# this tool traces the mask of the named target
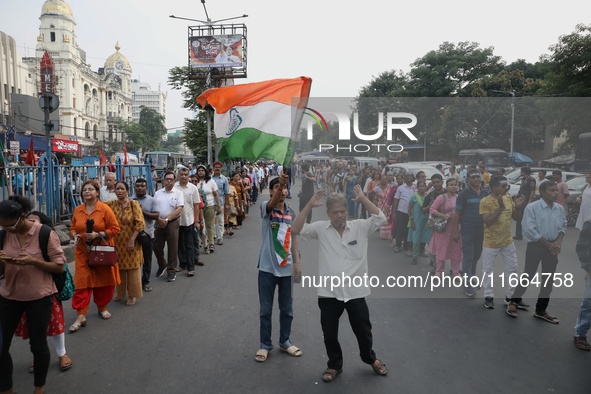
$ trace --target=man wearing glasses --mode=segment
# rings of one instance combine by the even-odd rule
[[[164,188],[157,191],[154,196],[158,205],[158,211],[160,216],[156,221],[154,237],[154,253],[157,259],[159,268],[156,273],[156,277],[160,277],[167,273],[167,282],[173,282],[176,278],[176,271],[178,264],[179,218],[184,206],[184,200],[183,193],[174,188],[175,178],[175,174],[171,171],[167,171],[163,178]],[[168,263],[164,257],[164,246],[166,243],[168,247]]]
[[[515,290],[514,281],[509,279],[516,276],[518,263],[515,246],[512,237],[511,220],[521,220],[521,213],[519,209],[526,200],[521,195],[514,200],[507,194],[509,187],[506,177],[495,175],[490,180],[491,194],[481,200],[479,211],[484,223],[484,236],[482,257],[483,273],[483,285],[485,301],[483,306],[487,309],[494,309],[494,298],[493,283],[500,283],[499,279],[493,281],[495,256],[500,253],[505,263],[505,282],[507,283],[505,301],[509,302]],[[520,301],[518,308],[527,309],[527,305]]]
[[[523,221],[523,230],[524,238],[528,242],[525,257],[524,274],[532,284],[536,282],[538,276],[540,284],[539,296],[535,308],[534,317],[538,318],[553,324],[559,324],[559,319],[546,311],[555,280],[554,276],[558,262],[558,254],[560,254],[562,241],[567,228],[567,223],[563,207],[556,203],[558,192],[556,184],[550,181],[545,181],[540,186],[541,199],[529,204],[524,212]],[[522,297],[528,286],[521,279],[507,307],[507,313],[512,317],[517,317],[517,310],[522,304]],[[541,275],[539,276],[538,269],[541,263]]]
[[[470,283],[470,278],[476,275],[476,269],[477,263],[481,256],[484,238],[484,223],[479,211],[480,209],[480,203],[487,194],[480,186],[481,180],[481,174],[475,169],[470,169],[467,174],[467,178],[468,186],[458,196],[456,202],[456,214],[452,222],[453,238],[457,243],[461,235],[463,256],[462,263],[462,272],[467,279],[464,288],[466,296],[471,297],[475,297],[475,290]]]

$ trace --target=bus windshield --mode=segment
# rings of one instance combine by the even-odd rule
[[[153,165],[158,169],[162,169],[167,167],[168,163],[168,156],[165,154],[149,154],[149,153],[145,156],[150,158],[152,162],[152,166]]]

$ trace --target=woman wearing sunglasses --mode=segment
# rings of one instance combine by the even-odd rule
[[[46,251],[49,261],[45,261],[39,242],[39,234],[43,225],[29,220],[25,217],[31,208],[31,204],[25,197],[13,196],[8,200],[0,201],[0,226],[4,231],[3,245],[0,254],[0,275],[4,274],[5,278],[0,289],[0,324],[2,335],[0,357],[0,393],[12,393],[12,376],[13,364],[9,351],[13,335],[24,311],[27,317],[31,351],[34,357],[34,393],[43,393],[50,360],[50,353],[47,343],[46,335],[52,311],[52,297],[57,291],[51,273],[62,273],[64,269],[65,255],[61,247],[58,235],[54,231],[50,235]]]

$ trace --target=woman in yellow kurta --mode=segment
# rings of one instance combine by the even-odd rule
[[[138,297],[142,297],[141,268],[143,261],[142,245],[136,242],[137,235],[143,230],[145,225],[141,207],[139,203],[128,198],[129,191],[129,187],[126,182],[118,181],[115,186],[115,191],[117,199],[106,203],[113,211],[120,225],[121,232],[115,236],[115,244],[118,254],[118,267],[121,279],[120,283],[116,288],[116,295],[113,301],[119,301],[125,297],[126,293],[129,295],[126,305],[134,305]]]
[[[225,207],[224,211],[225,219],[225,226],[226,234],[230,236],[234,234],[232,230],[233,227],[237,226],[237,216],[241,214],[242,209],[238,207],[239,203],[238,197],[237,190],[233,182],[229,182],[229,188],[230,194],[226,195],[225,202]],[[231,215],[232,208],[236,208],[236,212],[238,212],[238,215]]]
[[[98,307],[98,312],[103,319],[108,319],[112,316],[107,310],[107,305],[114,295],[114,286],[120,283],[119,269],[115,266],[90,267],[88,263],[88,251],[86,243],[87,239],[98,245],[101,237],[113,246],[113,237],[121,231],[117,219],[111,209],[99,200],[100,188],[97,182],[93,180],[88,180],[82,186],[81,191],[84,203],[76,207],[72,218],[71,231],[76,245],[75,254],[75,267],[74,282],[76,289],[72,298],[72,306],[77,312],[77,319],[70,328],[70,332],[74,332],[87,325],[85,316],[88,312],[91,295]],[[87,233],[86,221],[93,218],[94,222],[93,232]]]
[[[237,195],[238,202],[236,206],[238,210],[238,215],[237,220],[236,227],[241,226],[244,215],[244,211],[247,203],[245,187],[241,177],[240,173],[234,172],[230,181],[230,185],[235,187]]]

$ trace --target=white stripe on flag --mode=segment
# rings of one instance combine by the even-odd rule
[[[293,118],[296,114],[295,107],[275,102],[269,101],[250,106],[238,106],[223,114],[215,114],[214,121],[214,130],[217,138],[227,138],[231,136],[232,132],[245,128],[252,128],[266,133],[288,138],[292,137],[291,136]]]

